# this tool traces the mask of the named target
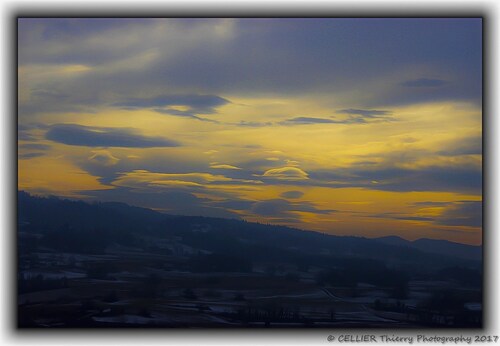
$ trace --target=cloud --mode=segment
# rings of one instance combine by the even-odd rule
[[[398,220],[415,221],[432,221],[435,219],[428,217],[408,216],[401,216],[399,217],[393,217],[393,218]]]
[[[22,144],[18,145],[19,152],[18,154],[18,158],[21,159],[30,159],[40,157],[46,155],[46,151],[47,151],[52,147],[50,146],[45,144],[33,143],[25,143],[27,144]]]
[[[420,202],[416,202],[412,203],[412,205],[417,206],[432,207],[436,207],[447,206],[453,203],[454,202],[448,202],[430,201],[424,201]]]
[[[334,210],[324,210],[316,208],[311,202],[297,202],[293,203],[283,199],[270,199],[256,202],[252,205],[251,212],[258,215],[267,217],[285,219],[288,221],[292,221],[301,217],[295,212],[307,212],[319,214],[328,214],[336,211]]]
[[[434,218],[434,223],[439,225],[452,226],[482,227],[482,208],[483,206],[482,201],[452,201],[448,202],[432,201],[424,201],[412,203],[413,206],[426,208],[429,207],[436,207],[442,210],[440,214]]]
[[[420,221],[429,222],[435,225],[448,226],[475,227],[482,227],[482,201],[454,201],[448,202],[425,201],[412,203],[411,205],[419,208],[416,212],[417,215],[412,215],[401,213],[397,213],[389,212],[370,215],[368,216],[370,217],[409,221]],[[429,208],[441,210],[439,215],[433,215],[432,217],[424,216],[419,216],[418,214],[426,211]]]
[[[109,63],[117,63],[131,55],[136,55],[155,47],[172,57],[176,57],[179,51],[186,54],[192,45],[211,45],[232,39],[234,19],[198,19],[180,18],[176,19],[132,18],[21,18],[19,22],[19,41],[26,45],[20,54],[20,62],[24,64],[32,64],[36,62],[64,64],[69,61],[86,65],[101,65]]]
[[[301,197],[305,194],[303,192],[299,191],[288,191],[281,193],[280,196],[286,198],[292,199],[296,199]]]
[[[223,164],[214,163],[210,165],[210,168],[215,169],[237,170],[241,170],[241,168],[232,165],[224,164]]]
[[[113,185],[118,186],[123,186],[131,188],[150,190],[160,188],[170,188],[174,187],[183,188],[196,188],[203,189],[209,185],[240,184],[261,184],[262,182],[257,180],[253,180],[232,178],[222,175],[218,175],[207,173],[201,173],[197,172],[191,173],[166,173],[152,172],[145,170],[135,170],[131,172],[121,173],[117,179],[113,181]]]
[[[36,137],[26,131],[23,131],[19,130],[18,133],[18,140],[29,141],[36,141],[37,139]]]
[[[408,215],[400,213],[393,213],[387,212],[389,213],[381,213],[377,214],[369,215],[369,217],[377,218],[390,219],[408,221],[419,221],[432,222],[436,219],[434,218]]]
[[[241,121],[238,123],[231,123],[227,125],[233,125],[243,127],[262,127],[271,126],[274,124],[271,122],[264,122],[246,121]]]
[[[359,172],[361,176],[372,181],[377,181],[377,184],[371,184],[371,188],[380,190],[405,192],[412,191],[448,191],[474,193],[481,193],[482,187],[482,176],[480,167],[454,166],[430,166],[426,167],[413,169],[393,168],[382,169],[377,171],[371,171]]]
[[[293,214],[290,213],[291,204],[287,201],[282,199],[275,199],[273,200],[269,200],[257,202],[253,205],[251,211],[257,215],[275,217],[293,217]]]
[[[211,212],[224,210],[229,211],[237,211],[243,215],[250,215],[269,216],[273,222],[300,222],[300,212],[319,214],[328,214],[336,211],[329,209],[321,209],[311,202],[307,201],[290,202],[285,199],[279,199],[256,201],[241,198],[238,193],[239,185],[259,185],[261,181],[231,178],[226,176],[206,173],[182,173],[176,174],[151,172],[144,170],[137,170],[126,173],[120,173],[111,185],[115,187],[106,198],[115,194],[114,189],[129,191],[129,199],[133,200],[136,194],[144,196],[161,194],[165,192],[184,192],[190,195],[204,196],[202,204],[204,208],[210,208]],[[163,205],[162,210],[173,210],[189,209],[189,205],[178,205],[174,208],[170,206],[166,209]],[[228,187],[233,184],[238,185],[238,190],[227,192],[219,189],[223,186]],[[293,198],[299,198],[301,193],[297,191],[290,191]],[[195,208],[188,213],[184,210],[181,214],[197,215],[192,212]]]
[[[440,87],[447,84],[447,82],[443,80],[438,79],[422,78],[418,78],[420,79],[415,79],[406,81],[400,84],[405,87],[416,88],[433,88]]]
[[[446,149],[438,151],[437,154],[445,156],[450,156],[473,155],[482,155],[482,136],[475,136],[477,137],[460,138],[452,143],[448,145]]]
[[[353,109],[343,109],[336,112],[338,114],[344,114],[348,117],[332,117],[328,118],[306,117],[297,117],[285,120],[279,124],[283,125],[314,124],[364,124],[370,122],[391,121],[396,120],[391,116],[392,112],[387,110],[375,110]]]
[[[134,130],[126,128],[92,127],[73,124],[56,124],[49,127],[45,137],[50,140],[69,145],[95,147],[120,147],[141,148],[164,147],[171,147],[180,146],[177,142],[160,137],[151,137],[138,134]]]
[[[168,19],[123,19],[50,18],[45,19],[23,18],[19,23],[19,67],[38,66],[41,71],[36,80],[31,80],[32,74],[20,79],[20,86],[26,86],[26,92],[38,91],[38,102],[20,101],[20,115],[29,112],[54,112],[72,108],[76,110],[139,99],[145,95],[184,93],[188,95],[230,94],[235,95],[316,95],[327,92],[360,105],[378,107],[389,105],[442,100],[481,100],[482,27],[480,18],[443,18],[359,19],[339,18],[195,19],[178,18]],[[401,82],[429,85],[449,78],[453,75],[453,82],[443,87],[402,87]],[[54,66],[73,66],[78,72],[84,65],[88,70],[69,74],[67,67],[56,75],[45,71]],[[167,107],[175,115],[197,114],[188,110]],[[422,78],[418,76],[438,76],[442,79]]]
[[[45,144],[33,143],[26,143],[28,144],[23,144],[19,145],[19,149],[24,150],[39,150],[43,151],[47,150],[51,148],[51,146]]]
[[[367,118],[374,118],[382,116],[384,116],[392,114],[392,112],[391,111],[383,110],[373,110],[353,109],[341,109],[343,110],[339,110],[335,113],[342,114],[360,115]]]
[[[191,111],[183,111],[167,109],[155,108],[154,111],[158,113],[163,114],[178,116],[186,117],[191,118],[202,121],[214,123],[219,123],[219,121],[202,117],[200,117],[191,113]]]
[[[296,180],[308,180],[308,174],[300,168],[294,167],[282,167],[280,168],[275,168],[265,171],[262,177],[283,180],[295,181]]]
[[[297,117],[289,119],[285,121],[280,123],[285,125],[294,124],[333,124],[344,123],[342,122],[325,118],[304,117]]]
[[[268,217],[275,222],[281,222],[285,223],[292,222],[296,222],[300,220],[300,212],[306,212],[316,214],[328,214],[336,212],[336,210],[328,209],[318,209],[313,203],[306,201],[301,201],[291,202],[284,199],[271,199],[259,201],[253,201],[234,197],[228,200],[211,202],[211,205],[232,210],[236,210],[246,215],[251,214]]]
[[[35,143],[27,143],[25,144],[19,144],[18,147],[19,151],[18,154],[18,158],[21,159],[30,159],[40,157],[46,155],[46,152],[52,147],[50,146],[45,144]]]
[[[292,205],[292,210],[295,211],[302,212],[306,212],[318,214],[328,214],[337,212],[337,210],[331,209],[320,209],[315,206],[315,204],[308,201],[302,201],[298,202],[293,202]]]
[[[377,110],[355,109],[343,109],[336,112],[338,114],[345,114],[349,117],[341,121],[344,123],[357,123],[362,124],[370,122],[370,123],[375,122],[384,122],[393,121],[396,119],[392,116],[392,112],[387,110]]]
[[[94,154],[89,157],[89,161],[91,161],[98,164],[106,166],[110,166],[115,165],[121,160],[113,156],[111,152],[107,150],[96,150],[91,152]]]
[[[42,130],[47,128],[47,126],[39,123],[23,124],[22,125],[19,121],[18,126],[18,140],[21,141],[31,141],[36,142],[39,138],[40,137],[36,134],[37,130]],[[35,143],[30,143],[33,144]]]
[[[285,164],[286,162],[287,166],[292,166],[294,167],[299,165],[300,163],[299,161],[293,160],[285,159]]]
[[[437,224],[449,226],[461,226],[478,227],[482,227],[482,201],[460,201],[454,203],[445,209],[436,222]]]
[[[66,157],[74,164],[98,179],[103,184],[110,185],[121,174],[139,169],[155,172],[183,173],[188,172],[200,172],[205,170],[209,164],[209,158],[203,155],[199,156],[197,160],[193,160],[191,156],[179,155],[177,151],[173,150],[162,150],[161,159],[158,159],[157,150],[131,150],[133,151],[109,148],[105,149],[99,148],[92,148],[91,155],[87,152]],[[101,150],[107,150],[115,157],[119,159],[115,164],[109,165],[104,165],[102,161],[97,160],[89,160],[89,156],[93,156],[94,152]],[[106,160],[104,157],[99,159]],[[225,173],[230,172],[234,171],[225,171]],[[236,170],[233,172],[241,172]]]
[[[268,160],[264,157],[261,158],[253,159],[252,160],[244,161],[238,163],[238,167],[242,167],[242,171],[246,171],[251,172],[257,176],[263,171],[266,171],[273,168],[277,168],[283,165],[283,162],[279,161],[272,161]]]
[[[33,153],[27,153],[19,154],[19,159],[29,159],[43,156],[46,154],[44,153],[39,152],[35,152]]]
[[[480,166],[474,165],[460,165],[450,164],[441,166],[431,166],[411,168],[379,165],[375,167],[363,167],[359,168],[355,166],[347,168],[332,170],[321,170],[309,171],[309,184],[322,186],[339,187],[361,187],[376,190],[404,192],[417,191],[442,191],[466,193],[480,194],[482,190],[482,171]]]
[[[85,194],[101,201],[123,202],[132,205],[136,205],[161,211],[170,214],[181,215],[232,218],[240,219],[240,216],[224,208],[212,205],[212,201],[206,198],[199,198],[189,191],[170,189],[156,189],[153,194],[151,191],[144,191],[121,186],[110,190],[100,191],[86,191]]]
[[[114,106],[126,109],[132,109],[151,108],[158,113],[182,116],[192,117],[203,120],[207,120],[196,116],[199,114],[212,114],[216,113],[216,109],[231,102],[219,96],[213,95],[186,94],[182,95],[178,94],[179,95],[162,95],[151,98],[131,98],[125,101],[115,103]]]
[[[211,203],[212,205],[232,210],[246,211],[251,209],[255,202],[254,201],[246,200],[235,198],[231,199],[222,201],[218,201]]]

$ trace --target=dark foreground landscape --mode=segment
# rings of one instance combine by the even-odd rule
[[[341,237],[277,226],[234,220],[200,217],[172,216],[119,203],[89,203],[51,198],[34,197],[24,192],[18,192],[18,323],[20,327],[355,327],[407,328],[412,327],[482,327],[482,271],[481,248],[444,241],[424,239],[412,242],[396,237],[369,239],[357,237]]]

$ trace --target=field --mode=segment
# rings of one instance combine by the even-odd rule
[[[285,263],[276,266],[275,271],[266,270],[271,264],[260,263],[247,273],[216,272],[198,273],[187,270],[188,255],[149,253],[141,249],[115,246],[100,255],[69,253],[58,253],[47,250],[33,253],[21,259],[21,274],[27,281],[58,282],[58,287],[49,287],[19,294],[19,325],[29,327],[262,327],[416,327],[423,325],[437,326],[451,323],[450,317],[443,314],[432,314],[424,316],[417,306],[431,297],[433,293],[445,289],[459,291],[473,302],[479,300],[479,291],[472,289],[458,289],[453,282],[441,281],[409,281],[406,298],[395,298],[392,289],[361,283],[350,287],[320,284],[315,280],[320,269],[314,267],[301,271]],[[474,308],[473,304],[469,304],[472,313]]]

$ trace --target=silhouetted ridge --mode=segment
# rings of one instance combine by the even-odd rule
[[[411,241],[395,236],[386,236],[388,237],[374,238],[379,242],[390,245],[406,247],[407,248],[411,248],[430,253],[441,254],[474,260],[481,260],[482,254],[482,246],[473,246],[444,240],[428,239],[424,238]]]
[[[107,202],[101,203],[89,203],[49,197],[36,197],[20,190],[18,195],[19,225],[23,231],[37,230],[51,235],[45,239],[61,245],[71,232],[71,239],[67,243],[68,248],[73,250],[76,245],[75,238],[85,245],[85,238],[91,235],[95,242],[102,240],[102,246],[89,245],[90,249],[100,249],[112,243],[132,244],[141,242],[140,238],[147,235],[157,237],[176,237],[184,244],[199,250],[235,256],[244,256],[265,260],[278,260],[283,257],[292,258],[294,262],[310,262],[318,263],[328,258],[369,258],[407,265],[417,263],[421,266],[437,266],[456,265],[459,258],[480,260],[480,256],[464,256],[464,252],[472,254],[480,252],[480,247],[452,243],[445,241],[423,240],[410,242],[395,236],[376,239],[347,236],[336,236],[310,231],[305,231],[283,226],[261,224],[232,219],[224,219],[207,217],[166,215],[146,208],[135,207],[122,203]]]

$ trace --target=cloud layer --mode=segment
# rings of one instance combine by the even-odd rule
[[[132,109],[151,108],[158,113],[198,118],[197,115],[202,114],[211,114],[216,113],[216,108],[229,103],[229,101],[221,97],[213,95],[193,95],[185,94],[183,95],[163,95],[150,98],[134,98],[113,104],[114,106],[126,109]]]
[[[177,142],[159,137],[153,137],[141,135],[132,129],[122,128],[96,127],[92,127],[73,124],[56,124],[49,127],[45,137],[52,141],[75,146],[102,147],[118,147],[141,148],[164,147],[174,147],[180,145]]]
[[[18,28],[18,111],[19,187],[30,191],[101,200],[116,200],[178,214],[235,217],[253,221],[278,223],[338,234],[373,236],[395,234],[412,240],[424,236],[479,244],[482,227],[478,217],[482,198],[482,22],[481,18],[170,18],[92,18],[20,18]]]

